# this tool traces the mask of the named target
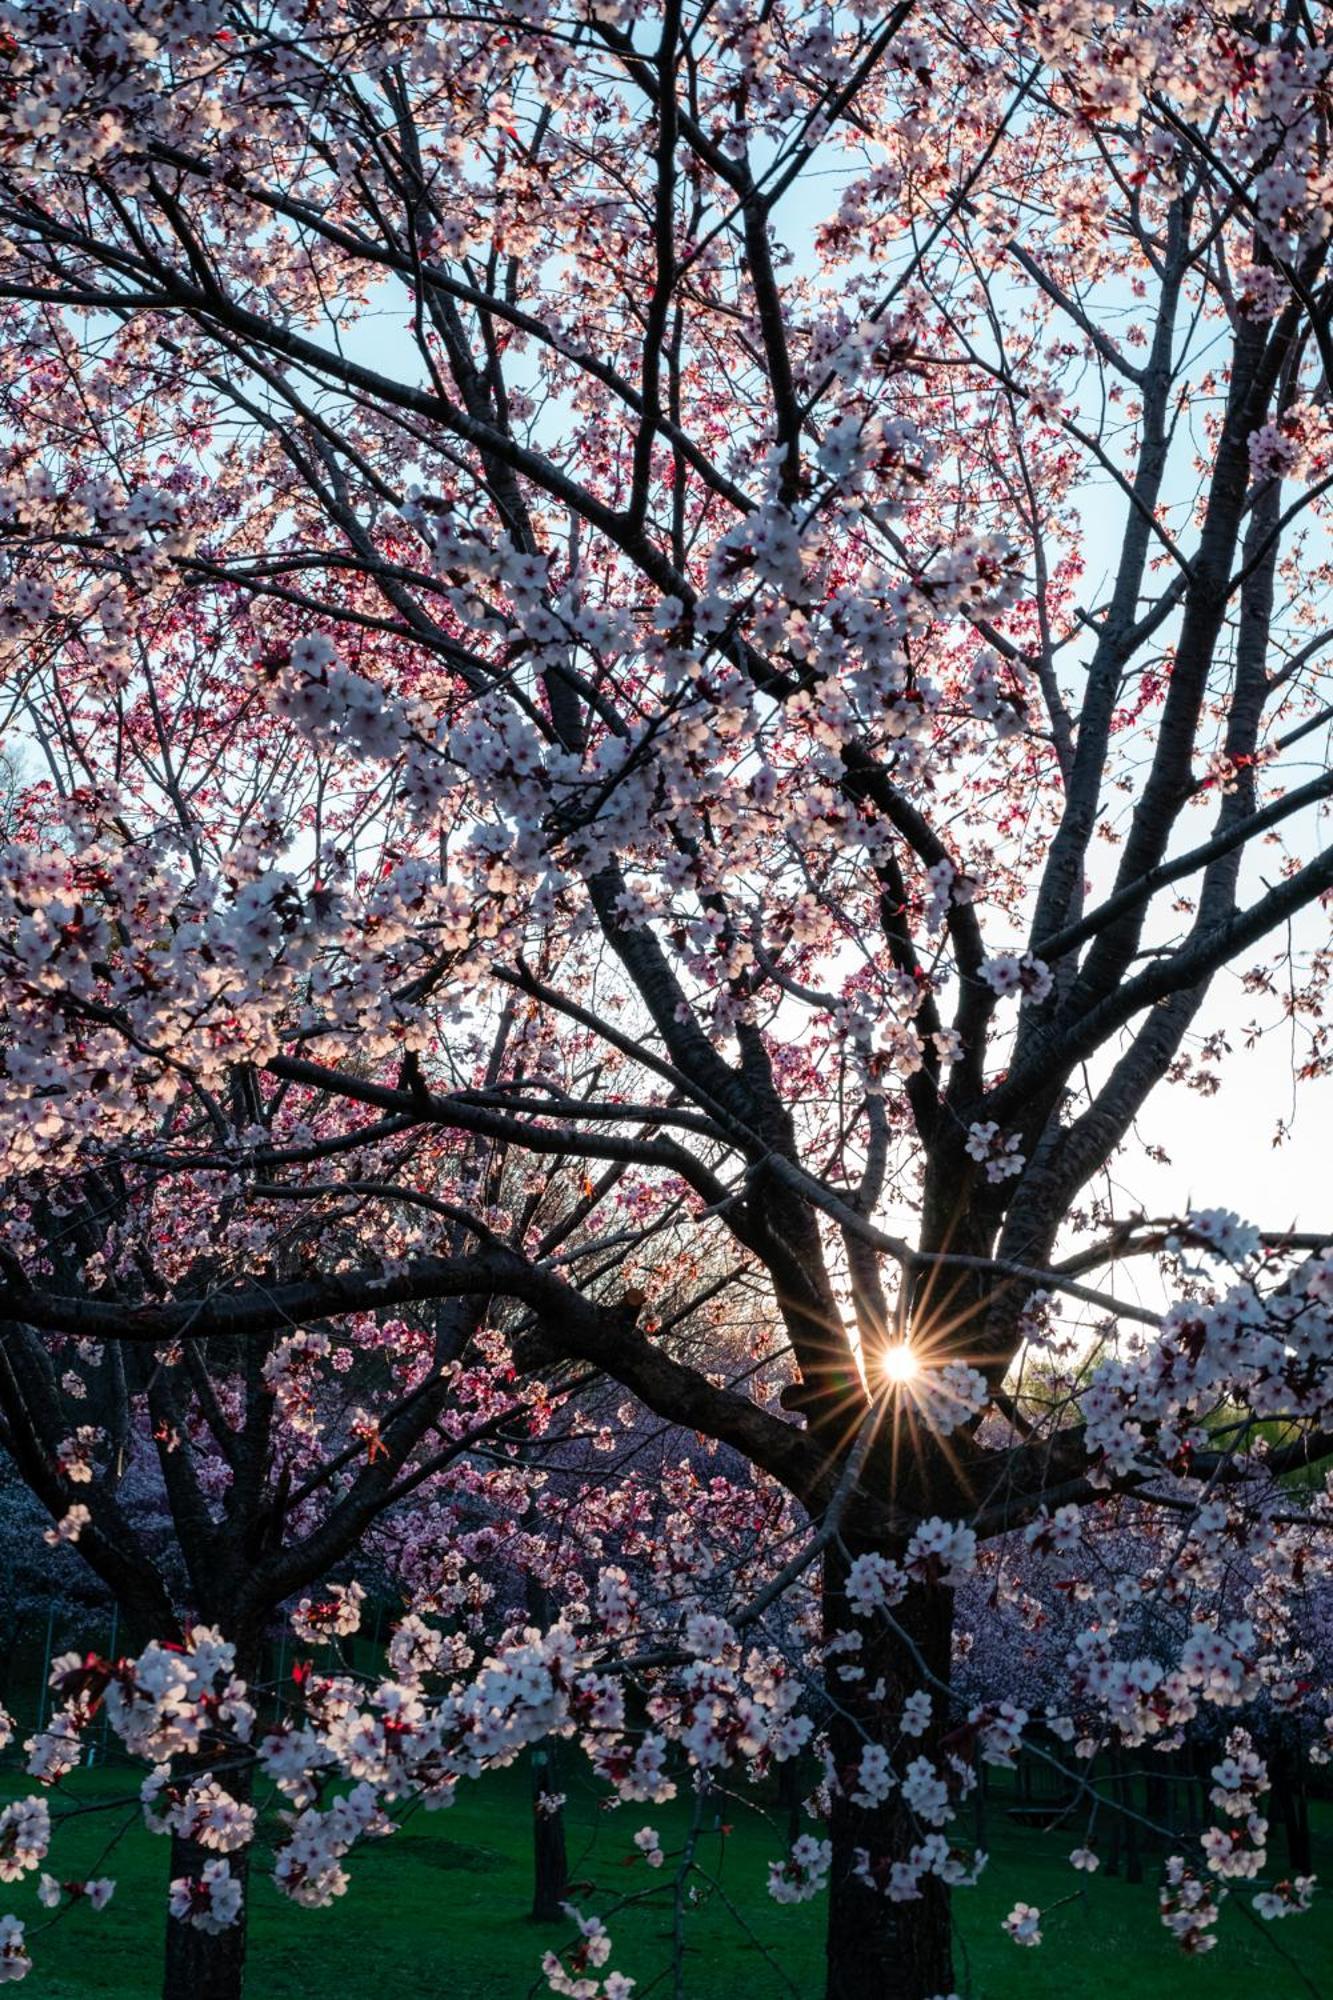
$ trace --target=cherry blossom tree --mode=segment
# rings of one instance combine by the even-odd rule
[[[1301,1477],[1328,1454],[1333,1281],[1324,1238],[1250,1226],[1222,1206],[1151,1217],[1114,1192],[1159,1085],[1212,1082],[1228,1027],[1219,974],[1294,1036],[1303,1077],[1326,1070],[1328,639],[1328,23],[1305,4],[697,5],[536,0],[463,12],[378,0],[241,8],[226,0],[10,0],[0,155],[5,679],[17,774],[0,874],[6,1236],[0,1393],[5,1449],[134,1625],[137,1659],[61,1667],[68,1742],[97,1705],[176,1788],[168,1992],[233,1995],[240,1980],[246,1773],[258,1760],[311,1822],[279,1871],[300,1902],[412,1786],[431,1794],[553,1732],[576,1733],[626,1799],[665,1797],[664,1752],[758,1769],[799,1749],[794,1676],[755,1641],[820,1569],[828,1825],[774,1871],[780,1898],[828,1890],[829,2000],[923,2000],[955,1990],[948,1898],[980,1865],[947,1834],[979,1755],[1008,1760],[1030,1719],[1011,1701],[958,1710],[949,1690],[955,1597],[988,1540],[1022,1531],[1078,1567],[1096,1511],[1123,1494],[1165,1517],[1137,1573],[1090,1597],[1051,1730],[1080,1762],[1266,1696],[1322,1729],[1327,1692],[1293,1673],[1286,1599],[1327,1570],[1328,1497]],[[487,1427],[541,1429],[588,1374],[741,1458],[809,1529],[722,1611],[608,1582],[475,1672],[414,1610],[370,1708],[345,1676],[320,1679],[301,1718],[260,1737],[250,1682],[275,1607],[335,1575],[304,1621],[354,1619],[343,1564],[420,1486],[477,1474]],[[1202,1850],[1170,1858],[1162,1914],[1186,1948],[1206,1949],[1225,1882],[1264,1877],[1263,1760],[1236,1726]],[[152,1447],[184,1578],[144,1559],[121,1470]],[[556,1991],[623,1996],[601,1919],[589,1918]],[[1035,1366],[1061,1306],[1083,1359],[1060,1394]],[[1137,1256],[1158,1275],[1161,1311],[1092,1280]],[[623,1674],[642,1675],[657,1726],[635,1744],[614,1696]],[[1255,1892],[1267,1920],[1309,1901],[1303,1878]],[[23,1857],[43,1850],[39,1797],[9,1829]],[[526,1520],[528,1482],[506,1458],[500,1513]],[[1223,1591],[1232,1550],[1255,1571],[1239,1609]],[[1018,1901],[1007,1928],[1035,1946],[1042,1912]],[[353,1782],[325,1811],[314,1771]],[[27,1964],[17,1917],[0,1966]]]

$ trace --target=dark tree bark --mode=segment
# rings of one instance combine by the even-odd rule
[[[780,1813],[785,1814],[788,1846],[793,1845],[801,1832],[801,1760],[796,1757],[785,1759],[778,1767],[777,1780],[777,1805]]]
[[[1268,1747],[1272,1815],[1282,1818],[1288,1867],[1293,1875],[1311,1873],[1313,1868],[1309,1810],[1309,1795],[1305,1783],[1298,1748],[1295,1752],[1280,1722]]]
[[[1102,1872],[1108,1877],[1116,1877],[1120,1875],[1121,1856],[1123,1845],[1124,1823],[1119,1811],[1111,1816],[1106,1862]]]
[[[1125,1846],[1125,1878],[1128,1884],[1137,1885],[1142,1883],[1144,1876],[1139,1824],[1135,1816],[1134,1780],[1132,1772],[1124,1768],[1123,1759],[1117,1752],[1117,1767],[1116,1792],[1117,1802],[1123,1810]]]
[[[248,1913],[245,1902],[237,1923],[213,1935],[168,1915],[166,1928],[162,2000],[240,2000],[244,1992],[247,1947]],[[198,1878],[205,1864],[218,1858],[214,1852],[173,1834],[170,1846],[170,1880],[182,1877]],[[248,1849],[227,1856],[233,1875],[241,1881],[243,1897],[248,1893]]]
[[[242,2000],[245,1988],[249,1909],[249,1877],[252,1849],[249,1845],[220,1858],[216,1851],[173,1832],[170,1843],[169,1880],[200,1878],[207,1863],[224,1858],[241,1889],[242,1902],[237,1922],[214,1934],[167,1914],[161,2000]],[[203,1742],[198,1755],[176,1761],[171,1777],[185,1783],[205,1772],[240,1802],[249,1802],[253,1789],[253,1766],[212,1768],[216,1747]],[[245,1633],[237,1619],[232,1626],[243,1634],[237,1647],[236,1672],[252,1684],[259,1665],[260,1645],[257,1634]]]
[[[948,1726],[941,1687],[949,1678],[953,1612],[953,1594],[941,1586],[914,1586],[892,1616],[902,1635],[883,1624],[852,1617],[843,1590],[847,1562],[840,1553],[825,1561],[825,1624],[827,1634],[860,1629],[864,1646],[853,1662],[865,1670],[860,1680],[842,1681],[836,1670],[849,1656],[834,1655],[826,1684],[831,1708],[829,1736],[838,1781],[829,1827],[833,1850],[827,1940],[827,2000],[931,2000],[954,1989],[949,1888],[934,1875],[923,1876],[919,1900],[898,1903],[857,1877],[858,1850],[869,1855],[871,1872],[886,1883],[893,1862],[904,1860],[929,1829],[916,1824],[897,1788],[881,1806],[854,1805],[855,1776],[866,1741],[896,1743],[904,1699],[924,1686],[932,1695],[935,1718],[916,1752],[935,1760]]]
[[[533,1803],[534,1871],[534,1889],[531,1916],[535,1922],[552,1922],[561,1918],[563,1904],[568,1900],[568,1866],[563,1806],[550,1807],[545,1802],[558,1795],[558,1773],[556,1753],[551,1743],[535,1746],[531,1754]]]
[[[533,1746],[530,1759],[532,1783],[533,1830],[533,1899],[530,1918],[536,1922],[558,1922],[568,1895],[568,1861],[563,1807],[548,1804],[560,1794],[560,1762],[556,1739],[552,1738]],[[525,1588],[527,1613],[534,1623],[543,1629],[551,1623],[550,1592],[545,1586],[529,1573]]]

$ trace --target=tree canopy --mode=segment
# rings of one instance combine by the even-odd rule
[[[934,2000],[953,1986],[948,1897],[975,1867],[944,1831],[978,1754],[1005,1761],[1031,1718],[950,1696],[953,1590],[1014,1536],[1094,1597],[1049,1719],[1080,1759],[1270,1698],[1323,1730],[1328,1690],[1303,1684],[1333,1442],[1333,1253],[1215,1186],[1146,1214],[1132,1193],[1137,1121],[1159,1086],[1212,1085],[1239,983],[1257,1035],[1291,1033],[1293,1081],[1328,1066],[1329,22],[1322,6],[1025,0],[988,6],[10,0],[0,110],[0,610],[10,780],[0,850],[0,1441],[55,1523],[122,1605],[132,1662],[67,1667],[72,1742],[92,1703],[122,1703],[126,1741],[197,1786],[212,1730],[229,1772],[251,1755],[259,1645],[301,1593],[354,1630],[351,1571],[375,1534],[442,1505],[459,1575],[493,1552],[464,1516],[478,1507],[544,1587],[560,1574],[540,1504],[592,1382],[727,1454],[767,1568],[719,1596],[566,1576],[523,1638],[493,1634],[499,1666],[454,1659],[417,1604],[397,1638],[396,1685],[359,1714],[341,1681],[253,1756],[313,1810],[312,1769],[356,1781],[324,1846],[366,1835],[396,1797],[577,1729],[622,1797],[652,1797],[668,1744],[763,1772],[816,1726],[793,1729],[801,1686],[823,1675],[827,1842],[805,1836],[779,1893],[829,1888],[829,2000]],[[238,1991],[242,1863],[180,1805],[168,1990]],[[1229,1750],[1213,1843],[1175,1860],[1163,1913],[1188,1947],[1206,1949],[1219,1882],[1265,1869],[1263,1760],[1248,1737]],[[1090,1554],[1108,1507],[1129,1507],[1145,1555],[1108,1599]],[[597,1932],[555,1990],[618,2000]],[[614,1689],[649,1689],[658,1732],[635,1736]],[[799,1604],[805,1665],[764,1622]],[[131,1470],[152,1487],[166,1539],[144,1528]]]

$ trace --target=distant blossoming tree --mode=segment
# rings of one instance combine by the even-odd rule
[[[219,2000],[238,1992],[255,1763],[303,1815],[277,1876],[300,1903],[337,1893],[341,1857],[412,1790],[430,1795],[552,1733],[576,1733],[625,1799],[666,1798],[670,1755],[760,1772],[807,1742],[803,1679],[764,1631],[792,1592],[825,1690],[826,1822],[773,1871],[782,1900],[828,1891],[828,2000],[927,2000],[955,1991],[948,1898],[981,1864],[950,1832],[979,1755],[1007,1762],[1031,1718],[1013,1701],[958,1709],[949,1690],[954,1596],[991,1538],[1023,1530],[1087,1592],[1053,1729],[1071,1767],[1264,1697],[1323,1740],[1329,1691],[1300,1668],[1302,1590],[1327,1573],[1329,1503],[1316,1469],[1333,1444],[1333,1257],[1215,1207],[1158,1221],[1116,1206],[1105,1174],[1158,1085],[1217,1052],[1210,993],[1224,967],[1296,1036],[1302,1074],[1326,1069],[1328,638],[1330,75],[1324,8],[1233,0],[902,0],[898,6],[527,0],[455,11],[405,0],[7,0],[0,99],[0,622],[12,758],[1,875],[4,1448],[134,1628],[135,1657],[59,1664],[60,1715],[30,1752],[35,1777],[56,1779],[94,1711],[158,1769],[146,1809],[174,1838],[167,1992]],[[623,1569],[482,1660],[420,1606],[394,1638],[382,1687],[322,1675],[270,1726],[250,1687],[266,1623],[292,1597],[307,1631],[355,1629],[347,1566],[372,1528],[429,1482],[493,1482],[492,1517],[532,1525],[523,1446],[594,1372],[663,1420],[731,1448],[808,1528],[749,1573],[675,1574],[646,1595]],[[1226,1881],[1252,1882],[1264,1918],[1304,1908],[1310,1886],[1266,1874],[1263,1761],[1239,1724],[1213,1783],[1216,1825],[1168,1864],[1162,1915],[1187,1948],[1206,1949]],[[1084,1520],[1124,1493],[1164,1518],[1141,1570],[1099,1593]],[[184,1581],[146,1558],[122,1475],[154,1453]],[[548,1979],[581,2000],[624,2000],[598,1917]],[[49,1825],[43,1794],[5,1811],[5,1879],[38,1867]],[[1088,1281],[1136,1254],[1161,1264],[1160,1313]],[[1061,1306],[1081,1345],[1064,1391],[1033,1367]],[[27,1969],[22,1919],[0,1930],[0,1977]],[[1018,1900],[1005,1928],[1036,1947],[1043,1912]],[[648,1690],[648,1730],[625,1724],[628,1676]]]

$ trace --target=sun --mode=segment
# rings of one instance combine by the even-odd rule
[[[886,1349],[881,1358],[881,1371],[891,1384],[900,1385],[910,1382],[919,1374],[921,1365],[918,1355],[909,1343],[901,1342]]]

